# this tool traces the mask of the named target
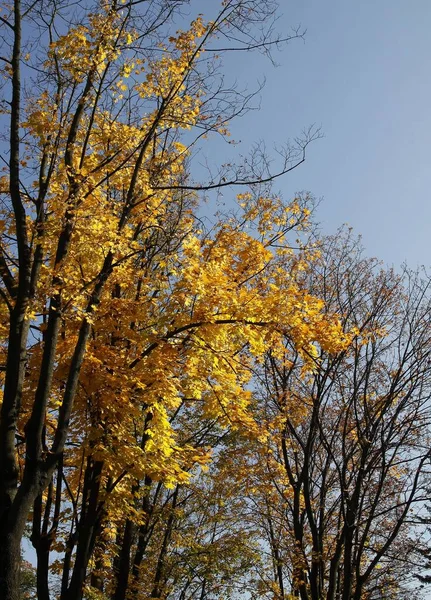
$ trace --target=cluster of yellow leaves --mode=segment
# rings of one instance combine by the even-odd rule
[[[189,129],[196,124],[201,109],[201,94],[199,90],[189,93],[187,87],[187,76],[193,63],[197,60],[202,50],[201,47],[202,39],[208,31],[208,27],[204,25],[202,19],[198,18],[191,23],[190,29],[186,32],[178,32],[177,36],[169,39],[173,46],[169,51],[163,44],[161,48],[164,52],[161,58],[148,62],[144,82],[137,84],[135,88],[139,95],[143,98],[159,97],[168,106],[164,116],[164,121],[168,126],[179,127]]]
[[[99,73],[103,72],[107,62],[117,59],[119,55],[118,43],[121,39],[126,43],[131,43],[133,37],[131,33],[121,31],[120,24],[120,16],[110,7],[106,6],[104,11],[96,14],[90,14],[86,25],[81,24],[71,28],[65,35],[61,36],[51,44],[47,67],[50,62],[56,60],[60,62],[63,70],[73,77],[75,82],[82,82],[89,72],[95,70]]]

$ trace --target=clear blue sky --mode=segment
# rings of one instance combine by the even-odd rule
[[[275,69],[263,56],[241,53],[229,58],[228,76],[252,88],[258,78],[266,77],[266,87],[262,93],[260,113],[253,112],[233,125],[233,137],[242,142],[236,151],[246,153],[253,141],[264,139],[270,151],[272,145],[299,134],[302,128],[314,123],[321,125],[325,138],[310,146],[306,163],[276,185],[287,199],[297,191],[306,190],[323,200],[318,210],[318,218],[325,233],[334,232],[341,223],[347,223],[362,235],[367,254],[379,257],[386,263],[397,266],[405,260],[412,266],[431,263],[429,248],[431,207],[431,6],[431,0],[364,0],[357,2],[346,0],[281,0],[282,17],[277,24],[283,33],[300,24],[307,29],[305,43],[295,40],[276,56],[279,66]],[[205,13],[214,0],[200,0],[198,9]],[[221,150],[217,149],[209,153],[212,159]]]

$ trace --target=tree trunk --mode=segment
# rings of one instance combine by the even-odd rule
[[[97,535],[99,532],[101,520],[101,515],[99,509],[99,501],[100,481],[103,468],[103,462],[99,461],[95,462],[89,456],[87,465],[83,495],[83,506],[79,523],[77,530],[78,538],[75,560],[71,579],[69,587],[61,596],[61,600],[81,600],[83,595],[83,589],[87,573],[88,564],[93,551]]]
[[[136,529],[134,523],[128,518],[125,525],[120,555],[118,563],[118,571],[116,575],[117,586],[112,600],[125,600],[128,588],[130,569],[130,556],[135,530]]]
[[[21,542],[27,522],[27,518],[37,494],[38,493],[34,493],[35,486],[34,483],[29,489],[22,491],[22,485],[19,489],[15,500],[8,515],[8,520],[5,524],[1,533],[0,556],[0,600],[21,600],[20,595],[20,575],[21,553]]]
[[[21,536],[11,533],[3,537],[0,549],[0,598],[3,600],[20,600],[20,574],[21,552]]]

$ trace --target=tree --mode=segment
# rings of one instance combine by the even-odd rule
[[[363,258],[360,245],[349,232],[341,232],[323,243],[321,264],[315,262],[313,274],[304,276],[304,285],[325,300],[326,307],[340,314],[344,329],[356,331],[353,344],[337,356],[320,351],[313,374],[303,373],[303,361],[287,338],[284,354],[268,353],[261,370],[262,417],[271,431],[267,450],[262,451],[258,463],[265,466],[264,478],[273,482],[270,490],[264,487],[262,496],[257,496],[263,529],[266,533],[276,567],[273,576],[281,599],[290,591],[301,600],[403,598],[414,593],[404,586],[415,562],[411,544],[416,530],[411,524],[414,513],[420,511],[425,499],[430,456],[429,446],[431,357],[429,280],[406,270],[400,277],[390,270],[379,269],[375,261]]]
[[[22,560],[21,564],[20,583],[20,596],[21,600],[37,600],[36,589],[36,576],[34,567],[27,561]]]
[[[304,151],[314,134],[310,131],[296,148],[285,149],[279,173],[268,173],[266,161],[255,157],[246,166],[222,166],[216,178],[202,183],[193,180],[187,166],[198,143],[212,131],[226,137],[228,120],[246,110],[251,96],[224,87],[217,71],[218,39],[231,48],[267,50],[283,41],[272,34],[273,1],[225,0],[216,17],[207,23],[199,15],[186,30],[172,31],[174,20],[186,2],[158,0],[68,3],[62,0],[30,3],[17,0],[4,6],[0,21],[5,32],[2,56],[7,102],[8,153],[1,182],[2,206],[0,261],[3,385],[0,427],[0,595],[6,600],[18,599],[21,537],[31,515],[32,541],[37,553],[37,593],[40,600],[50,597],[48,573],[51,551],[64,551],[61,600],[81,599],[90,565],[96,590],[104,551],[113,535],[122,549],[118,557],[111,556],[116,575],[115,599],[125,598],[129,583],[132,542],[139,536],[135,565],[144,559],[150,493],[161,481],[169,489],[179,489],[208,458],[194,431],[191,442],[177,430],[175,420],[196,404],[204,419],[259,435],[250,410],[250,360],[287,335],[308,364],[316,343],[334,352],[348,343],[337,322],[324,313],[321,302],[297,286],[287,270],[294,257],[285,240],[286,234],[306,219],[308,208],[300,198],[287,207],[265,187],[276,175],[286,173],[304,160]],[[238,196],[238,212],[206,231],[196,214],[201,192],[228,186],[250,186]],[[36,38],[28,36],[30,22]]]
[[[175,511],[172,519],[166,518],[158,520],[160,525],[165,527],[165,535],[152,534],[151,543],[155,545],[154,550],[150,549],[148,555],[156,558],[156,564],[147,561],[139,582],[138,594],[151,587],[153,597],[192,599],[197,598],[227,598],[243,594],[253,587],[253,575],[260,560],[258,541],[252,524],[248,516],[245,498],[240,492],[244,482],[236,476],[237,460],[233,453],[226,446],[218,451],[217,456],[208,473],[197,477],[191,484],[173,492],[176,496]]]

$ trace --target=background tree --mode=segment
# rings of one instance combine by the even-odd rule
[[[259,500],[262,526],[267,535],[276,568],[274,578],[281,598],[290,592],[302,599],[403,598],[413,591],[405,586],[415,558],[411,549],[416,533],[411,516],[421,509],[426,496],[426,484],[429,470],[430,314],[429,282],[406,270],[401,277],[390,270],[379,269],[375,261],[363,258],[359,243],[346,231],[328,239],[322,245],[322,261],[305,284],[324,299],[327,307],[341,315],[343,327],[357,332],[353,345],[336,356],[321,352],[316,360],[316,368],[312,375],[303,372],[303,361],[287,339],[284,355],[268,353],[261,370],[262,416],[272,433],[266,450],[257,461],[267,468],[266,479],[272,478],[272,490]]]

